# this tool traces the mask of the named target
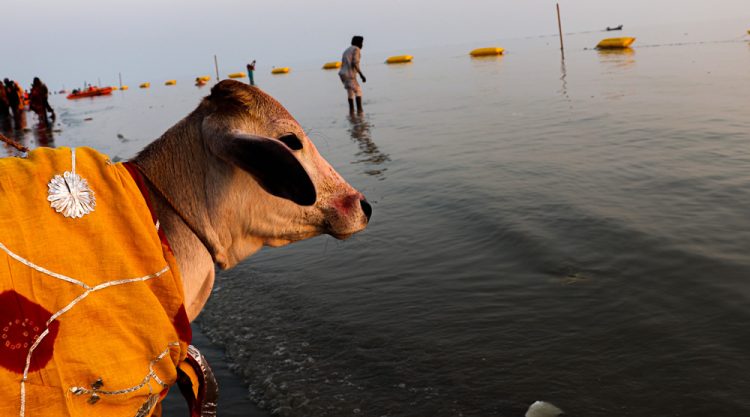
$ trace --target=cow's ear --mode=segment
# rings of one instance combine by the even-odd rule
[[[215,134],[205,138],[210,150],[220,158],[242,169],[252,175],[265,190],[273,195],[290,200],[300,205],[309,206],[314,204],[317,197],[314,185],[307,172],[288,147],[278,140],[237,132],[228,132],[224,134]]]

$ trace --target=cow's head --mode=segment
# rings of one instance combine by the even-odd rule
[[[259,89],[235,81],[227,80],[217,84],[199,108],[202,119],[200,126],[202,139],[210,161],[207,173],[207,189],[214,194],[208,209],[213,222],[226,222],[216,229],[231,236],[223,236],[230,266],[257,250],[261,245],[280,246],[321,234],[329,234],[339,239],[344,239],[365,228],[373,210],[363,195],[346,182],[318,152],[316,148],[297,122],[282,105]]]

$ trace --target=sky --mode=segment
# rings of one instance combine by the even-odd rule
[[[204,74],[214,74],[213,55],[217,54],[222,74],[242,70],[249,60],[258,59],[258,70],[312,60],[323,62],[338,60],[354,34],[364,35],[366,51],[397,54],[416,48],[515,38],[556,32],[555,0],[539,0],[304,0],[240,1],[219,0],[4,0],[0,58],[0,77],[15,78],[26,87],[34,76],[38,76],[53,89],[77,87],[85,81],[117,85],[118,72],[123,73],[124,83],[134,86],[144,81],[159,82],[171,78],[191,78]],[[750,0],[559,0],[565,32],[591,30],[620,24],[639,26],[746,18],[750,30]]]

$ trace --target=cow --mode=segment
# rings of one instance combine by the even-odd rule
[[[364,196],[345,181],[320,154],[297,122],[282,105],[259,89],[234,80],[224,80],[217,84],[196,110],[143,150],[132,160],[153,182],[149,186],[156,197],[156,211],[161,213],[160,221],[173,247],[183,276],[188,317],[194,319],[207,301],[214,281],[214,264],[223,269],[230,268],[265,246],[277,247],[322,234],[328,234],[338,239],[345,239],[365,228],[373,210]],[[181,190],[171,194],[172,203],[166,202],[164,194],[155,190]],[[175,211],[177,206],[186,219]]]
[[[125,163],[115,163],[92,149],[36,149],[25,158],[0,159],[0,250],[0,297],[0,414],[26,416],[128,415],[147,416],[160,415],[160,402],[171,385],[179,381],[194,415],[212,415],[211,378],[204,359],[190,344],[190,322],[197,317],[212,292],[216,268],[229,269],[265,246],[277,247],[325,233],[342,240],[366,228],[373,210],[363,195],[346,182],[319,153],[301,127],[282,105],[258,88],[227,79],[216,84],[195,110]]]

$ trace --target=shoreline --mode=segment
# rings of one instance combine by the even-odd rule
[[[232,373],[225,359],[224,351],[212,343],[203,333],[199,325],[192,324],[193,336],[192,344],[199,349],[207,359],[214,373],[219,385],[219,395],[217,415],[224,417],[271,417],[270,413],[261,409],[249,399],[248,389],[240,377]],[[162,403],[163,417],[183,417],[189,415],[186,403],[176,385],[171,388],[169,393]]]

